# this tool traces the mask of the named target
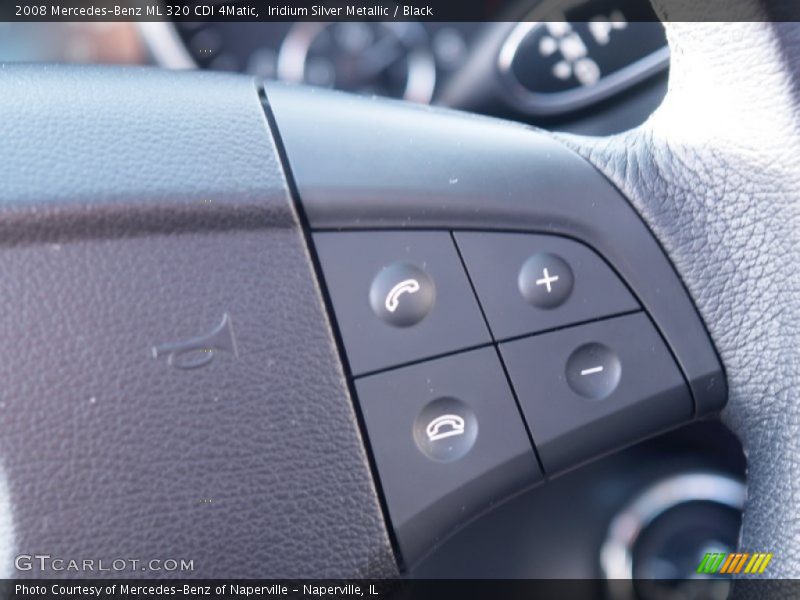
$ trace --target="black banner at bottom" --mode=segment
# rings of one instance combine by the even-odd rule
[[[0,580],[0,596],[4,600],[77,600],[115,599],[124,600],[177,600],[207,598],[217,600],[318,599],[365,600],[442,600],[453,598],[460,600],[501,598],[508,599],[556,598],[560,600],[594,598],[606,600],[639,599],[679,600],[696,599],[721,600],[728,597],[788,598],[800,596],[800,580],[729,579],[714,577],[704,579],[619,581],[591,580],[410,580],[202,580],[172,579],[152,580],[116,579]]]

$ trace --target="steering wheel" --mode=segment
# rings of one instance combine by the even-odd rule
[[[69,560],[104,560],[112,575],[226,577],[393,577],[462,523],[509,495],[619,446],[718,410],[740,439],[748,460],[748,491],[740,547],[776,554],[764,576],[797,577],[800,558],[797,362],[798,207],[800,28],[789,22],[766,22],[786,8],[778,2],[742,1],[751,21],[727,24],[671,22],[687,5],[681,0],[657,0],[672,51],[669,91],[663,104],[642,127],[607,139],[554,135],[518,125],[441,110],[257,82],[244,76],[135,69],[6,66],[0,73],[2,123],[2,340],[0,347],[0,562],[5,577],[99,575],[69,566]],[[480,271],[480,243],[507,234],[555,247],[571,261],[576,295],[586,263],[608,276],[612,308],[517,333],[498,321],[506,300],[485,292],[503,268]],[[534,363],[516,363],[511,344],[533,357],[559,357],[562,340],[578,343],[584,334],[646,344],[630,350],[630,361],[653,357],[665,365],[640,378],[628,367],[589,391],[580,418],[597,410],[597,418],[551,438],[524,379]],[[376,281],[377,306],[399,341],[384,346],[358,311],[370,307],[362,281],[391,245],[418,247],[441,275],[426,293],[424,273],[403,270],[404,288]],[[468,407],[447,393],[423,422],[404,422],[404,394],[428,398],[431,372],[469,355],[454,378],[466,396],[485,385],[494,405]],[[418,497],[429,478],[391,462],[407,455],[401,438],[439,469],[499,448],[509,449],[430,501]],[[416,355],[419,340],[404,341],[433,305],[455,297],[449,282],[471,303],[440,319],[445,330]],[[603,397],[634,380],[647,392],[605,413]],[[609,374],[617,359],[589,352],[577,375]],[[412,248],[399,267],[420,267]],[[491,419],[517,418],[512,432]],[[391,397],[384,415],[372,400]],[[407,385],[401,373],[424,374]],[[429,445],[450,439],[442,454]]]

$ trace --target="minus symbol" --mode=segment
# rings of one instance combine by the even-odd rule
[[[596,366],[598,367],[594,367],[587,369],[585,369],[580,372],[581,376],[583,376],[602,372],[604,370],[603,366]]]

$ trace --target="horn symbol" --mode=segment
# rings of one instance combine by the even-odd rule
[[[217,352],[222,351],[228,351],[238,358],[238,353],[232,325],[232,321],[229,315],[225,313],[220,324],[207,334],[183,341],[152,347],[152,357],[156,359],[166,356],[167,366],[185,370],[200,368],[206,366],[212,362]]]

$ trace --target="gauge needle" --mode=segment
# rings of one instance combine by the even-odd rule
[[[362,81],[373,77],[384,70],[403,56],[405,52],[405,48],[398,39],[392,36],[386,36],[381,39],[370,47],[364,50],[361,55],[363,58],[357,62],[357,67],[358,75]]]

